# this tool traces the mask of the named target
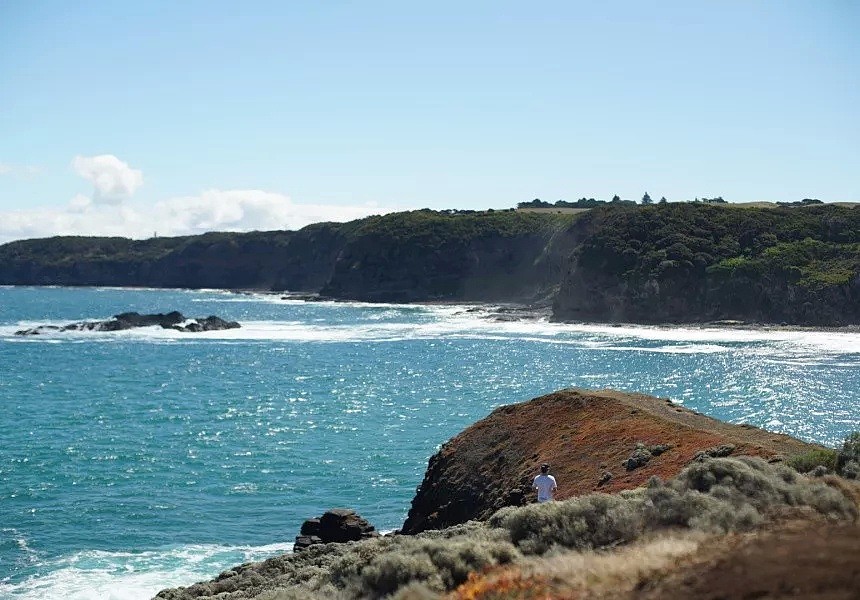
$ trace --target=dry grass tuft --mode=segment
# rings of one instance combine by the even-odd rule
[[[662,536],[646,541],[638,542],[610,553],[602,552],[568,552],[526,561],[517,565],[470,576],[469,580],[448,596],[448,600],[491,600],[528,599],[541,600],[561,598],[609,598],[624,595],[659,573],[670,569],[679,561],[694,554],[707,539],[705,534],[698,532],[685,532]]]

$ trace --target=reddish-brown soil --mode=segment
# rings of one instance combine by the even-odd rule
[[[666,399],[613,391],[595,391],[571,389],[554,393],[523,403],[499,408],[449,441],[433,456],[403,528],[404,533],[443,528],[472,519],[485,519],[502,506],[524,504],[533,500],[531,482],[543,462],[548,462],[559,486],[556,498],[563,499],[596,491],[612,493],[641,486],[653,475],[668,480],[689,464],[697,452],[725,444],[735,445],[734,455],[754,455],[769,459],[796,455],[817,447],[784,435],[768,432],[751,426],[727,424],[679,406]],[[628,472],[622,465],[639,442],[649,445],[668,444],[671,448],[643,466]],[[600,485],[601,476],[608,470],[612,478]]]
[[[732,600],[794,598],[809,600],[858,600],[860,596],[860,527],[856,524],[825,524],[815,521],[798,521],[777,526],[767,531],[739,536],[730,536],[716,543],[715,547],[667,574],[661,579],[647,583],[628,597],[632,600],[686,600],[692,598],[707,600]]]

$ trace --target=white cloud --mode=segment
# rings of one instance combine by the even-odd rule
[[[126,163],[113,155],[99,155],[91,157],[77,156],[72,160],[72,166],[79,175],[94,184],[93,202],[100,204],[119,204],[130,198],[143,182],[143,176],[142,171],[133,169]]]
[[[0,162],[0,176],[4,176],[4,175],[26,179],[30,179],[38,175],[42,172],[42,168],[32,165],[20,165]]]
[[[69,211],[75,213],[85,212],[92,204],[92,201],[86,196],[82,194],[77,194],[69,203]]]
[[[373,205],[331,205],[294,203],[286,195],[258,190],[208,190],[196,196],[174,198],[158,202],[152,206],[135,206],[131,203],[115,205],[93,202],[83,194],[76,195],[65,208],[0,212],[0,243],[18,239],[64,235],[88,235],[148,238],[155,232],[160,236],[190,235],[213,231],[236,231],[297,229],[312,223],[324,221],[347,221],[375,214],[381,214],[402,208],[384,208]]]

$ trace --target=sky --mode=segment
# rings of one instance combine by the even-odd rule
[[[181,235],[213,230],[295,229],[310,223],[416,208],[499,209],[536,198],[552,202],[586,197],[640,199],[644,193],[674,201],[720,196],[731,202],[801,200],[860,201],[860,6],[856,0],[539,2],[350,2],[88,1],[0,0],[0,241],[55,235]]]

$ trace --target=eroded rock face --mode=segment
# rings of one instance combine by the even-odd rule
[[[525,504],[536,500],[531,484],[542,463],[548,463],[558,483],[557,500],[597,491],[612,493],[645,485],[651,476],[668,479],[676,475],[702,451],[731,446],[734,453],[760,456],[766,459],[802,453],[818,446],[745,425],[730,425],[691,411],[664,399],[612,391],[573,390],[557,392],[519,404],[500,407],[444,444],[438,453],[430,458],[427,471],[414,499],[402,532],[411,534],[430,529],[440,529],[475,519],[484,520],[504,506]],[[612,475],[607,469],[627,463],[639,447],[648,453],[648,460],[636,461],[636,468]]]
[[[16,331],[14,335],[34,335],[70,331],[117,331],[143,327],[159,326],[165,329],[172,329],[183,332],[197,332],[240,328],[240,323],[233,321],[227,321],[214,315],[203,318],[187,319],[181,312],[173,311],[169,313],[141,314],[134,312],[127,312],[116,315],[110,319],[102,321],[89,321],[72,323],[64,326],[41,325],[33,328]]]
[[[327,511],[319,518],[309,519],[304,522],[294,544],[294,551],[301,551],[312,545],[336,542],[340,543],[365,539],[378,536],[374,526],[351,509],[335,508]]]

